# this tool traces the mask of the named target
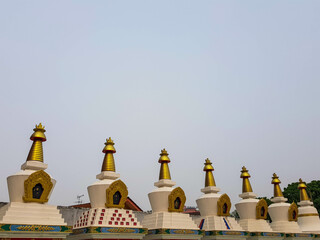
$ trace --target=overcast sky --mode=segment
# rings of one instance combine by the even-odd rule
[[[47,141],[44,145],[44,160],[49,166],[47,170],[57,181],[49,203],[57,205],[73,205],[78,194],[84,194],[83,201],[88,202],[87,186],[96,181],[95,177],[100,171],[104,156],[102,152],[106,138],[112,137],[117,151],[115,155],[116,170],[128,187],[130,197],[144,210],[151,209],[147,195],[154,188],[153,184],[158,178],[160,168],[158,161],[161,149],[166,148],[169,154],[171,177],[186,192],[188,206],[196,206],[195,200],[201,195],[200,189],[204,187],[203,161],[208,157],[213,163],[215,180],[222,193],[228,193],[233,205],[240,200],[238,196],[241,191],[240,169],[244,165],[249,169],[253,191],[260,196],[272,196],[271,176],[275,172],[279,175],[282,188],[301,178],[308,182],[320,178],[320,107],[320,60],[320,1],[295,0],[281,1],[190,1],[184,0],[136,1],[0,1],[0,160],[0,201],[8,201],[6,177],[19,171],[27,156],[32,143],[29,138],[35,125],[41,122],[46,128]]]

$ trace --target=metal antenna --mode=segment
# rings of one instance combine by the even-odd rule
[[[77,195],[77,201],[74,203],[81,204],[82,202],[81,198],[85,195],[83,194],[81,195]]]

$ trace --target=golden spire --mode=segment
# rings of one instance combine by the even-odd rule
[[[106,171],[110,171],[115,172],[115,166],[114,159],[113,155],[116,151],[113,145],[114,145],[114,143],[110,136],[109,138],[106,142],[105,145],[106,145],[102,151],[105,155],[103,163],[101,170],[101,172]]]
[[[300,201],[310,200],[309,196],[308,195],[306,190],[307,186],[306,185],[302,180],[300,177],[299,182],[298,189],[300,189]]]
[[[212,165],[212,164],[208,158],[205,161],[204,165],[205,165],[204,169],[202,170],[206,172],[205,181],[205,187],[212,186],[216,186],[212,171],[214,171],[214,169]]]
[[[46,137],[44,133],[46,131],[42,125],[41,122],[39,125],[35,125],[37,126],[33,129],[34,133],[33,133],[30,138],[33,142],[27,158],[27,161],[38,161],[43,162],[43,153],[42,142],[46,141]]]
[[[280,182],[279,178],[276,173],[274,173],[272,178],[272,182],[270,183],[274,184],[274,197],[283,197],[283,194],[280,187],[281,180]]]
[[[159,178],[159,180],[166,179],[172,180],[171,179],[168,163],[170,162],[167,151],[164,148],[161,152],[160,157],[158,162],[161,163]]]
[[[249,174],[247,169],[243,166],[242,169],[240,178],[243,178],[243,180],[242,193],[251,192],[252,192],[252,188],[249,180],[250,176],[250,174]]]

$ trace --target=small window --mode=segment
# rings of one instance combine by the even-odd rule
[[[117,191],[113,196],[113,204],[115,205],[119,205],[121,199],[121,195],[119,191]]]
[[[265,208],[263,207],[261,207],[260,214],[261,217],[264,217],[265,213]]]
[[[293,211],[292,214],[292,219],[296,219],[297,215],[296,211]]]
[[[227,203],[224,203],[223,207],[222,211],[223,209],[223,214],[227,214],[228,212],[228,208]]]
[[[177,197],[174,202],[174,209],[180,209],[181,201],[182,200],[178,197]]]
[[[42,194],[44,189],[43,188],[41,184],[39,183],[35,185],[32,190],[33,198],[36,199],[40,199],[40,198]]]

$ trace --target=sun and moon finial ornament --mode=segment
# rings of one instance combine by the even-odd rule
[[[203,171],[207,172],[206,173],[205,180],[205,187],[216,186],[216,185],[213,175],[212,171],[214,171],[214,169],[212,165],[212,162],[207,158],[205,161]]]
[[[249,173],[248,172],[248,171],[245,166],[243,166],[241,172],[240,178],[244,179],[243,180],[242,191],[242,193],[251,192],[252,192],[252,189],[249,179],[251,177]]]
[[[105,147],[103,148],[102,152],[106,154],[105,155],[101,170],[101,172],[108,171],[115,172],[115,164],[113,154],[117,152],[116,151],[114,147],[114,143],[110,136],[109,139],[106,139]]]
[[[30,140],[34,141],[33,142],[27,158],[27,161],[38,161],[43,162],[43,153],[42,142],[46,141],[47,140],[45,135],[44,132],[46,131],[42,125],[40,122],[38,126],[37,124],[33,130],[35,132],[31,135]]]
[[[306,190],[307,186],[306,185],[302,180],[300,177],[299,182],[298,188],[300,191],[300,201],[306,201],[311,199],[309,197]]]
[[[274,197],[283,197],[283,194],[281,189],[280,186],[281,180],[280,182],[279,178],[276,173],[273,173],[272,182],[270,183],[274,184]]]
[[[169,155],[166,150],[167,149],[163,149],[162,151],[161,149],[160,157],[158,161],[160,163],[161,163],[159,178],[159,180],[166,179],[171,180],[170,172],[168,164],[170,162],[170,158],[167,156]]]

